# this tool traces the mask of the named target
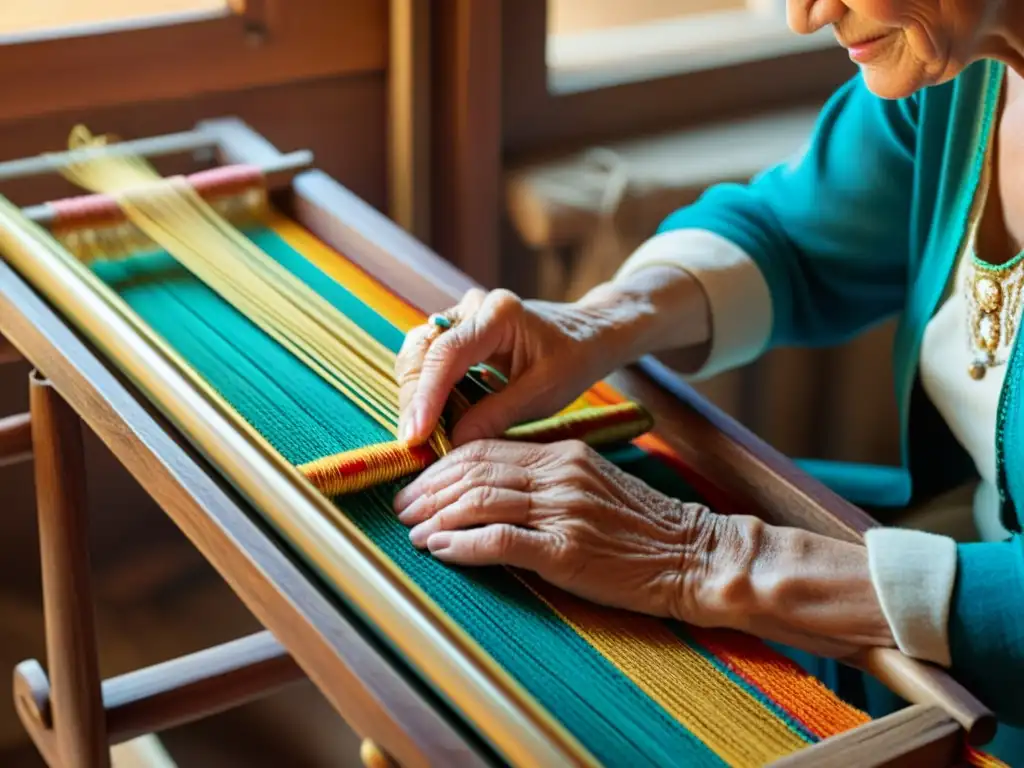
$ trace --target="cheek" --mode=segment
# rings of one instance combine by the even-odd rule
[[[865,21],[870,22],[878,26],[896,27],[901,25],[900,20],[908,16],[908,12],[915,3],[904,0],[846,0],[846,5],[851,13]]]

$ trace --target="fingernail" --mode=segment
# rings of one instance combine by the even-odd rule
[[[411,502],[408,500],[412,497],[407,493],[406,489],[402,489],[394,497],[392,505],[393,511],[398,514],[398,519],[402,521],[402,516]]]
[[[407,524],[416,517],[418,507],[420,506],[413,502],[405,508],[398,514],[397,518],[400,523]]]
[[[410,442],[417,438],[422,430],[422,424],[423,420],[422,409],[419,404],[414,402],[410,407],[407,417],[401,425],[400,430],[399,439],[405,442]]]
[[[427,544],[431,534],[431,530],[430,521],[425,521],[413,527],[410,531],[410,540],[414,547],[421,548]]]
[[[446,549],[450,546],[452,535],[450,532],[439,532],[430,536],[427,540],[427,548],[432,554],[436,554]]]

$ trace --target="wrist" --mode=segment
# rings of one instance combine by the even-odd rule
[[[575,303],[577,310],[597,318],[602,330],[599,346],[604,353],[614,356],[618,367],[635,361],[647,355],[673,349],[701,348],[710,342],[711,326],[708,300],[698,281],[684,270],[669,266],[652,266],[622,276],[594,288]]]
[[[797,529],[771,526],[755,518],[737,516],[728,518],[731,530],[724,539],[733,543],[720,556],[714,556],[721,574],[710,582],[717,585],[713,596],[706,597],[717,609],[718,625],[747,632],[763,638],[789,644],[821,655],[842,656],[866,647],[895,647],[894,639],[871,580],[866,547]]]
[[[687,574],[689,583],[680,590],[680,598],[673,613],[675,618],[704,627],[741,629],[742,618],[756,601],[752,576],[756,560],[763,547],[765,524],[756,518],[724,515],[705,510],[698,518],[697,533],[694,543],[705,566],[699,573]]]

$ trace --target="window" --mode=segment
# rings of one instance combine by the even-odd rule
[[[4,0],[4,10],[0,17],[0,37],[38,37],[106,29],[126,23],[164,22],[220,15],[230,12],[230,0]]]
[[[835,40],[827,29],[811,36],[799,36],[791,32],[785,23],[785,0],[584,0],[548,0],[547,59],[550,89],[556,93],[569,93],[720,67],[832,46]]]

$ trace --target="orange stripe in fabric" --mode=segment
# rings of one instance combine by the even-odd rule
[[[807,743],[783,721],[747,691],[724,674],[700,652],[686,644],[661,621],[653,618],[605,608],[576,598],[532,576],[523,576],[522,580],[586,641],[685,728],[728,764],[734,766],[760,766],[805,748]]]
[[[770,648],[757,638],[737,632],[722,630],[711,631],[695,627],[688,627],[688,632],[696,641],[740,677],[760,690],[812,733],[824,738],[848,731],[870,720],[869,716],[844,702],[822,683],[793,662]]]
[[[389,291],[371,276],[295,222],[275,212],[271,212],[266,223],[291,247],[402,331],[406,332],[425,321],[426,315]]]

